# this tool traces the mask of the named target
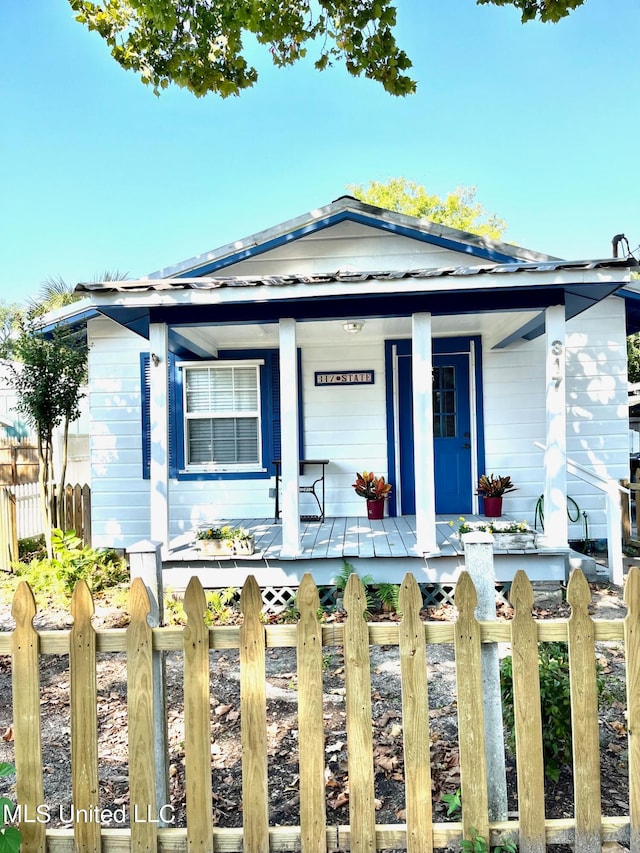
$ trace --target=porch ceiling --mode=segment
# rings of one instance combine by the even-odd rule
[[[248,338],[253,346],[278,346],[278,323],[274,323],[252,324],[249,329],[247,324],[193,325],[177,325],[170,328],[170,336],[173,349],[185,348],[201,356],[215,357],[218,350],[246,347]],[[297,342],[302,345],[315,343],[320,339],[328,345],[364,344],[369,341],[411,337],[412,326],[411,317],[367,318],[360,334],[355,339],[344,331],[342,324],[345,320],[362,319],[358,314],[338,319],[298,323]],[[539,311],[527,312],[497,312],[468,315],[441,316],[433,318],[432,327],[434,337],[482,336],[489,347],[510,335],[530,321],[538,322]]]

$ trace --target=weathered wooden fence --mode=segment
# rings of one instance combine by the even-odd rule
[[[399,849],[426,853],[470,834],[472,827],[493,844],[510,833],[525,853],[541,853],[547,843],[572,843],[580,853],[601,852],[601,841],[627,839],[633,852],[640,851],[640,630],[640,569],[632,568],[626,586],[627,617],[620,621],[595,621],[589,616],[590,590],[581,572],[573,572],[567,593],[572,612],[568,620],[536,621],[532,618],[533,593],[527,577],[520,571],[513,582],[514,620],[507,622],[478,622],[474,615],[477,597],[468,573],[463,574],[456,588],[457,622],[422,622],[420,593],[412,575],[406,575],[400,590],[401,623],[365,623],[366,595],[358,577],[352,574],[345,593],[346,623],[322,624],[318,619],[318,589],[307,574],[298,593],[299,621],[292,625],[264,625],[260,618],[261,596],[254,577],[247,580],[241,594],[242,625],[208,628],[203,621],[205,597],[198,579],[191,580],[183,603],[188,620],[185,628],[148,627],[149,599],[141,579],[133,581],[130,598],[130,625],[127,629],[95,630],[92,625],[93,601],[85,583],[77,585],[71,607],[74,623],[70,631],[35,631],[32,625],[36,610],[31,590],[23,582],[14,598],[15,631],[0,636],[0,653],[12,654],[15,754],[18,802],[24,815],[35,815],[44,798],[39,673],[41,655],[69,654],[72,800],[77,815],[73,829],[50,829],[44,821],[22,822],[23,851],[146,851],[305,851]],[[184,739],[186,786],[186,828],[159,827],[153,820],[132,820],[128,828],[105,828],[95,819],[98,797],[96,656],[100,652],[126,652],[127,670],[130,811],[140,815],[157,814],[153,714],[153,655],[163,650],[182,650],[184,666]],[[495,824],[488,821],[480,665],[481,643],[512,643],[517,755],[518,819]],[[269,825],[265,668],[266,647],[292,647],[297,649],[299,759],[299,827]],[[406,823],[375,825],[370,645],[396,645],[399,650],[402,693]],[[538,642],[568,641],[573,735],[574,818],[550,820],[545,817],[541,721],[539,703]],[[212,805],[210,674],[210,649],[239,649],[243,794],[242,829],[215,828]],[[426,648],[431,643],[453,643],[456,660],[462,799],[462,821],[433,823]],[[626,654],[630,800],[628,816],[607,817],[601,806],[595,640],[623,641]],[[344,647],[350,824],[328,827],[325,805],[323,710],[323,648],[334,644]]]
[[[39,467],[38,448],[29,437],[21,440],[3,437],[0,441],[0,485],[11,485],[32,483],[37,482]]]
[[[18,560],[18,540],[30,537],[37,537],[44,531],[38,483],[25,483],[12,486],[0,486],[0,570],[7,570],[13,560]],[[91,545],[91,491],[88,485],[66,485],[56,525],[66,531],[74,529],[85,545]]]

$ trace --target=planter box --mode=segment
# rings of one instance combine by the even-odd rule
[[[253,535],[247,539],[239,540],[196,540],[196,546],[203,556],[217,556],[252,555],[255,550],[255,541]]]
[[[536,547],[536,534],[533,532],[518,532],[512,533],[496,532],[492,534],[494,538],[494,551],[529,550],[534,550]]]

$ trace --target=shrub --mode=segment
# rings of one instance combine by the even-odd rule
[[[563,766],[571,763],[572,751],[571,708],[568,650],[567,643],[555,642],[539,644],[539,659],[540,693],[542,716],[542,735],[545,775],[553,781],[557,781]],[[508,656],[503,659],[501,666],[501,683],[503,718],[507,734],[507,745],[511,751],[515,753],[515,732],[512,657]]]
[[[20,562],[13,563],[12,567],[17,577],[28,582],[36,596],[40,594],[50,599],[69,599],[78,580],[85,580],[93,592],[99,592],[129,580],[125,561],[112,549],[97,550],[83,544],[74,531],[64,532],[55,528],[52,532],[52,542],[54,555],[52,559],[36,557],[27,564]]]

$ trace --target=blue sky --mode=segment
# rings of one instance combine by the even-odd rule
[[[61,276],[68,282],[87,280],[106,269],[143,275],[323,205],[345,192],[345,185],[405,175],[441,195],[460,185],[477,186],[479,202],[508,221],[505,240],[568,258],[609,257],[611,236],[624,230],[634,250],[640,242],[640,119],[636,101],[640,75],[640,4],[635,0],[591,0],[558,25],[521,24],[514,8],[476,7],[473,0],[398,0],[398,40],[414,61],[418,95],[396,100],[370,81],[351,78],[339,68],[315,73],[311,61],[286,71],[272,68],[265,54],[256,50],[254,59],[262,77],[254,89],[227,101],[211,96],[200,100],[175,87],[158,97],[113,62],[102,40],[75,22],[66,0],[3,0],[0,12],[0,301],[20,301],[34,294],[46,276]]]

